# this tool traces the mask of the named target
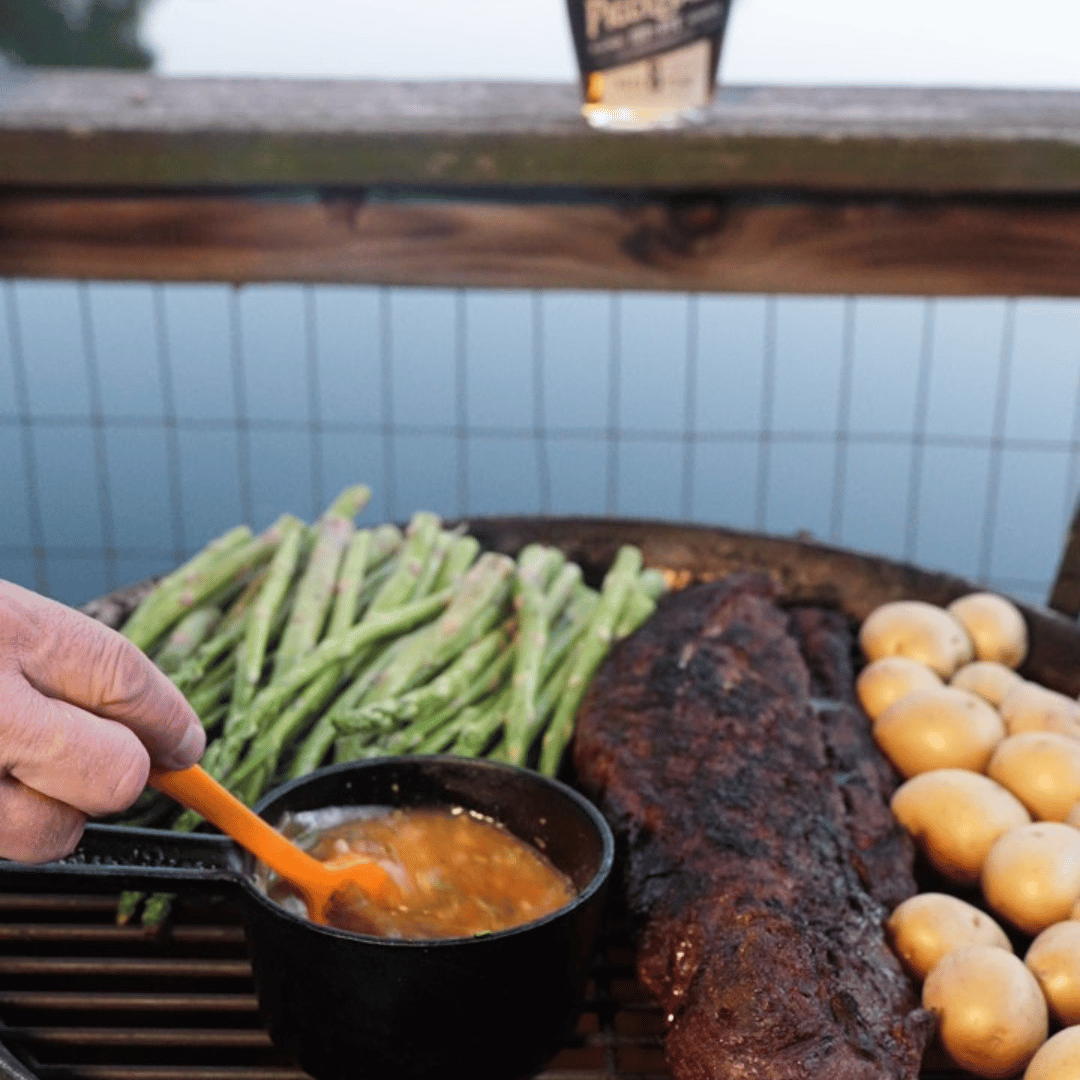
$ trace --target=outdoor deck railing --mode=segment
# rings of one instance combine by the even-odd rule
[[[9,76],[0,91],[0,275],[154,280],[325,281],[426,285],[793,292],[805,294],[1074,296],[1080,294],[1080,92],[722,87],[703,125],[679,131],[616,135],[591,131],[579,117],[577,88],[555,84],[445,83],[179,78],[114,73],[35,73]]]

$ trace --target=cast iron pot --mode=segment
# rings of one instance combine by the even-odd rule
[[[84,887],[172,887],[227,883],[240,889],[244,922],[262,1015],[273,1041],[318,1080],[439,1077],[457,1073],[481,1080],[513,1080],[533,1072],[563,1046],[577,1017],[613,857],[612,833],[597,810],[573,789],[528,770],[489,761],[439,756],[388,758],[325,768],[272,791],[255,809],[274,825],[286,814],[336,805],[458,805],[493,816],[521,838],[538,845],[578,888],[574,902],[550,916],[516,928],[476,938],[416,942],[353,934],[314,924],[269,900],[253,883],[254,859],[218,834],[173,834],[155,830],[89,825],[77,851],[64,861],[38,866],[0,861],[0,879],[40,888],[61,876],[77,876]]]

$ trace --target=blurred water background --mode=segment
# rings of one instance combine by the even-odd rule
[[[402,520],[418,508],[454,516],[503,513],[607,514],[700,521],[785,535],[803,532],[832,543],[950,571],[1029,600],[1042,601],[1052,580],[1080,482],[1080,301],[1041,299],[875,298],[284,286],[161,285],[0,280],[0,575],[76,604],[170,566],[239,520],[260,528],[286,509],[311,519],[343,485],[364,480],[376,491],[365,520]],[[322,0],[96,0],[10,0],[0,8],[0,50],[11,64],[152,68],[165,73],[570,79],[573,63],[561,2],[541,0],[509,8],[503,0],[429,1],[409,6]],[[960,3],[945,13],[908,4],[905,19],[840,0],[810,8],[783,0],[738,0],[721,70],[731,81],[1075,86],[1075,61],[1057,63],[1077,13],[1061,12],[1054,32],[1009,33],[1006,4]],[[878,42],[876,63],[867,68],[867,42]]]

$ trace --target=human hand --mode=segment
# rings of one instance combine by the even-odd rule
[[[145,787],[151,762],[169,769],[185,768],[200,760],[206,737],[198,718],[175,686],[139,649],[116,632],[79,612],[8,582],[0,580],[0,857],[30,862],[48,861],[69,854],[78,843],[87,816],[117,812],[132,804]]]

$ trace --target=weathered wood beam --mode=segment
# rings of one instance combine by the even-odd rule
[[[309,281],[398,285],[744,291],[815,294],[974,295],[1080,295],[1080,206],[885,201],[841,204],[802,202],[770,205],[704,200],[623,205],[457,201],[269,200],[231,196],[141,197],[8,196],[0,197],[0,276],[168,281]]]
[[[1080,92],[918,89],[722,87],[702,124],[682,131],[616,135],[591,131],[580,117],[576,86],[544,83],[400,83],[375,81],[176,78],[109,72],[5,73],[0,91],[0,185],[189,188],[252,186],[486,186],[677,190],[747,188],[808,191],[955,193],[1080,193]]]

